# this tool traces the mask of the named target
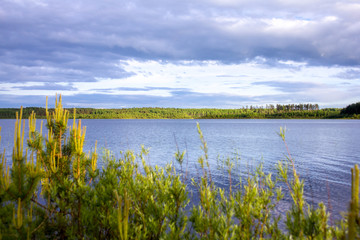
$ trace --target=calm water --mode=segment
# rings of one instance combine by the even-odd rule
[[[234,174],[237,177],[244,175],[260,163],[264,163],[265,172],[275,172],[275,163],[286,158],[286,148],[278,134],[280,126],[287,128],[286,140],[300,176],[305,180],[305,192],[308,202],[315,203],[322,201],[332,208],[334,218],[338,217],[340,211],[346,210],[350,196],[350,183],[351,177],[350,170],[354,165],[360,163],[359,145],[360,139],[360,121],[356,120],[198,120],[208,145],[212,177],[218,186],[228,187],[228,181],[226,173],[218,168],[218,158],[240,156],[239,166]],[[202,153],[195,120],[82,120],[83,125],[87,126],[86,139],[86,149],[91,151],[97,139],[99,148],[109,148],[117,157],[121,151],[129,149],[139,152],[142,144],[151,150],[148,159],[149,164],[162,166],[174,160],[174,155],[177,145],[181,151],[187,150],[185,164],[191,177],[197,178],[197,159]],[[1,132],[1,148],[7,148],[7,159],[11,159],[10,153],[12,148],[14,120],[0,120]],[[286,207],[287,198],[281,206]],[[279,211],[283,211],[280,206]]]

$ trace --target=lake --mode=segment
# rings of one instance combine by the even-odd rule
[[[195,122],[199,122],[209,149],[209,160],[213,180],[219,186],[227,188],[228,184],[226,171],[219,169],[218,159],[238,156],[239,160],[238,166],[234,171],[234,178],[245,176],[259,164],[263,163],[265,171],[275,173],[275,164],[280,160],[286,160],[287,149],[278,134],[280,127],[286,127],[286,141],[292,156],[295,160],[295,166],[300,176],[305,182],[305,194],[308,202],[316,204],[322,200],[327,207],[332,209],[333,218],[339,218],[339,212],[347,209],[350,196],[351,167],[360,163],[360,120],[253,120],[247,119],[245,120],[82,120],[82,124],[87,127],[86,132],[86,150],[92,150],[97,139],[99,149],[107,148],[111,150],[115,156],[120,157],[120,151],[131,149],[138,153],[143,145],[151,150],[147,160],[149,164],[162,166],[173,161],[177,146],[181,151],[186,150],[184,167],[188,172],[190,177],[198,178],[198,167],[197,160],[203,153],[200,148],[201,144]],[[11,160],[11,153],[15,120],[0,120],[1,132],[1,149],[6,148],[7,161]],[[285,211],[290,198],[286,198],[279,208],[279,212]],[[98,164],[101,168],[101,160]]]

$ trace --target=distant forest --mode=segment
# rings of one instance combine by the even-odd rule
[[[318,104],[297,104],[275,105],[271,104],[264,106],[248,106],[237,109],[227,109],[205,108],[194,109],[188,108],[133,108],[111,109],[79,108],[76,109],[76,118],[83,119],[254,119],[303,119],[319,119],[342,118],[360,118],[360,102],[349,105],[345,108],[330,108],[320,109]],[[24,118],[28,117],[33,110],[36,114],[37,118],[45,118],[46,112],[46,108],[34,107],[28,107],[23,109]],[[15,117],[19,109],[15,108],[0,108],[0,118],[5,119],[11,119]],[[68,109],[72,117],[74,109]]]
[[[345,108],[341,110],[341,114],[346,115],[360,115],[360,102],[352,104],[349,105]]]

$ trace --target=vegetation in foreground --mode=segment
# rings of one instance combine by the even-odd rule
[[[132,108],[110,109],[79,108],[76,110],[77,118],[86,119],[255,119],[320,119],[343,118],[360,118],[360,114],[356,114],[349,112],[345,112],[341,109],[334,108],[320,109],[319,108],[318,104],[305,104],[271,105],[271,104],[264,107],[252,106],[244,108],[234,109],[198,109],[164,108]],[[23,109],[23,114],[27,119],[34,110],[37,118],[46,118],[46,109],[37,107],[29,107]],[[15,118],[16,114],[19,110],[15,108],[0,108],[0,118]],[[73,116],[74,110],[72,109],[67,109],[71,116]]]
[[[47,133],[42,135],[42,129],[37,131],[34,112],[29,118],[29,135],[24,149],[24,133],[25,123],[22,119],[22,110],[18,116],[15,124],[14,143],[11,168],[6,162],[5,154],[1,154],[0,179],[0,239],[193,239],[355,239],[360,237],[359,192],[359,171],[357,164],[352,171],[352,193],[348,212],[337,225],[329,225],[329,213],[323,203],[313,207],[305,201],[303,193],[304,183],[297,174],[291,156],[277,164],[277,174],[265,174],[260,166],[237,186],[231,186],[233,162],[230,158],[223,162],[228,175],[230,184],[228,190],[214,186],[208,161],[208,151],[206,142],[198,125],[198,129],[203,154],[198,160],[201,176],[197,179],[192,179],[192,183],[197,189],[199,200],[198,204],[189,206],[189,191],[185,184],[187,176],[186,171],[183,167],[184,153],[178,150],[175,155],[176,163],[180,165],[180,172],[176,171],[174,165],[170,164],[163,168],[158,166],[152,167],[146,164],[145,157],[148,151],[143,148],[139,155],[127,150],[119,159],[115,159],[107,152],[103,157],[106,163],[100,171],[97,166],[98,155],[96,151],[84,154],[83,149],[86,129],[81,127],[81,121],[76,122],[74,117],[73,127],[67,129],[69,112],[63,109],[60,97],[53,112],[49,112],[46,107]],[[286,192],[293,201],[284,218],[273,213],[275,208]],[[286,146],[284,129],[280,129],[280,135]],[[282,189],[279,185],[285,185],[287,189]]]

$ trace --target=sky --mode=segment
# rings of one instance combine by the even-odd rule
[[[46,95],[53,103],[56,94],[62,94],[65,107],[121,108],[126,107],[237,108],[252,105],[303,103],[316,103],[323,107],[344,107],[360,100],[360,1],[348,0],[339,1],[329,0],[152,0],[0,0],[0,107],[45,106]]]

